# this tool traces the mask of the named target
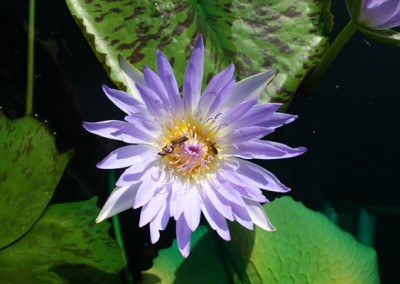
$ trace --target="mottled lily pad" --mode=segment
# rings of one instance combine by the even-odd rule
[[[52,196],[57,185],[72,155],[72,151],[60,155],[56,149],[54,136],[50,134],[47,127],[32,117],[26,117],[15,120],[9,120],[1,111],[0,113],[0,206],[0,248],[7,246],[27,232],[38,219],[45,209]]]
[[[1,283],[119,283],[119,273],[123,266],[120,249],[117,243],[111,239],[107,232],[110,226],[108,222],[96,224],[94,220],[99,210],[96,206],[96,197],[86,201],[53,205],[49,206],[39,220],[26,235],[10,246],[0,250],[0,275]]]
[[[243,1],[213,0],[143,1],[121,0],[106,1],[98,0],[66,0],[68,7],[94,51],[113,81],[122,89],[126,84],[119,67],[117,56],[120,54],[127,58],[136,68],[141,69],[144,63],[155,71],[155,52],[157,48],[163,51],[172,63],[179,84],[182,84],[184,72],[193,45],[198,34],[202,33],[206,48],[204,84],[219,71],[234,62],[239,80],[266,69],[278,67],[280,72],[261,99],[261,101],[281,102],[287,105],[298,86],[310,68],[317,64],[328,45],[327,35],[332,27],[332,17],[329,12],[330,0],[315,1],[309,0],[269,0]]]
[[[289,197],[284,197],[264,205],[268,215],[276,228],[277,232],[267,232],[257,227],[252,232],[235,223],[230,223],[232,241],[228,242],[217,239],[214,231],[207,231],[203,227],[193,233],[191,253],[187,259],[183,259],[179,254],[176,242],[169,248],[159,251],[159,255],[151,269],[143,273],[143,283],[283,283],[379,283],[379,278],[376,253],[372,248],[360,244],[349,234],[343,231],[322,214],[308,209],[298,202]]]

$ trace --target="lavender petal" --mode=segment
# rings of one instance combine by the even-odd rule
[[[96,220],[96,224],[110,217],[128,209],[131,208],[135,201],[135,199],[140,183],[135,183],[137,184],[132,184],[128,186],[120,187],[116,187],[107,200]]]
[[[182,101],[179,92],[178,86],[175,77],[174,73],[170,64],[165,56],[161,51],[157,50],[157,71],[158,75],[162,82],[166,90],[168,95],[169,101],[174,111],[177,112],[181,111],[182,107]]]
[[[227,103],[224,108],[224,110],[229,109],[238,104],[244,101],[247,101],[260,96],[261,93],[276,75],[279,71],[275,68],[276,69],[267,70],[263,72],[244,79],[238,82],[235,86],[229,101]]]
[[[246,200],[245,198],[246,207],[247,211],[253,222],[255,224],[261,228],[267,231],[272,231],[270,232],[276,231],[276,230],[271,223],[268,218],[265,212],[263,207],[257,202],[250,200]]]
[[[119,108],[126,113],[129,114],[139,113],[146,116],[148,115],[146,108],[143,103],[139,100],[130,95],[125,92],[118,90],[107,87],[109,86],[103,85],[102,87],[104,92],[109,99]]]
[[[176,231],[177,243],[182,256],[185,258],[189,255],[190,247],[191,230],[190,230],[183,215],[177,220],[176,225]]]
[[[120,55],[118,55],[118,61],[125,78],[128,85],[128,90],[131,95],[137,99],[140,100],[140,96],[136,88],[135,84],[137,83],[141,85],[144,85],[145,83],[143,78],[143,74],[129,63],[127,59]]]
[[[98,168],[107,169],[125,168],[134,164],[143,162],[143,153],[145,153],[154,150],[151,146],[140,144],[142,145],[131,145],[122,147],[117,149],[112,152],[104,159],[99,163],[97,165]]]

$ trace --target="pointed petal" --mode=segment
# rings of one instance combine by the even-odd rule
[[[165,117],[167,113],[164,103],[161,101],[160,97],[156,94],[149,88],[148,87],[136,84],[136,87],[140,94],[142,99],[144,102],[146,106],[148,111],[153,117],[157,119],[161,119]]]
[[[252,183],[259,188],[264,189],[271,191],[278,192],[287,192],[291,190],[281,183],[272,173],[261,167],[251,162],[245,161],[246,160],[237,159],[240,165],[239,169],[237,171],[241,179],[246,180]]]
[[[147,116],[148,114],[144,104],[143,105],[142,101],[135,98],[129,94],[125,92],[118,90],[107,87],[109,86],[103,85],[102,87],[104,92],[109,99],[119,108],[126,113],[129,114],[139,113]]]
[[[131,145],[122,147],[117,149],[110,153],[107,157],[97,164],[97,167],[103,169],[109,169],[122,168],[130,166],[134,164],[143,162],[143,158],[142,158],[145,154],[142,153],[153,152],[153,147],[146,145],[140,144],[142,145]]]
[[[132,125],[133,125],[141,131],[151,136],[155,136],[159,131],[159,125],[151,120],[147,119],[147,117],[140,115],[134,114],[132,115],[126,116],[125,119],[127,121]]]
[[[148,131],[143,131],[143,128],[141,129],[131,124],[129,124],[113,133],[112,134],[113,136],[118,137],[118,139],[127,143],[136,144],[147,144],[154,145],[157,141],[155,136]]]
[[[233,92],[224,108],[226,110],[241,102],[255,98],[260,96],[260,95],[276,75],[279,71],[275,68],[276,69],[267,70],[263,72],[244,79],[238,82],[235,86]]]
[[[295,157],[304,153],[307,149],[303,147],[292,148],[284,144],[270,141],[260,140],[238,144],[234,144],[238,147],[236,148],[232,147],[226,150],[225,154],[229,156],[230,155],[246,159],[279,159]]]
[[[273,132],[274,130],[273,128],[269,128],[257,126],[248,126],[250,127],[245,127],[235,130],[230,134],[223,138],[227,140],[228,140],[230,144],[236,144],[253,140],[259,139]]]
[[[232,80],[234,72],[234,65],[232,62],[228,67],[219,73],[211,79],[204,91],[203,94],[206,94],[211,92],[217,94]]]
[[[183,215],[182,214],[178,220],[177,219],[176,226],[176,234],[178,246],[182,256],[185,258],[189,255],[190,249],[190,245],[191,231]]]
[[[134,97],[139,100],[141,100],[140,96],[136,88],[135,83],[137,83],[141,85],[145,85],[144,79],[143,78],[143,74],[138,70],[131,64],[130,65],[129,61],[122,56],[118,54],[118,59],[120,67],[123,73],[125,78],[128,85],[128,92]]]
[[[247,229],[252,230],[254,229],[253,222],[246,208],[246,205],[240,206],[236,204],[232,204],[232,212],[235,220]]]
[[[155,165],[156,159],[153,154],[154,153],[148,152],[142,156],[142,161],[134,164],[124,171],[122,175],[119,178],[116,183],[117,186],[125,186],[135,182],[140,181],[145,173]]]
[[[230,236],[228,226],[226,220],[221,214],[218,210],[216,210],[214,206],[207,196],[203,194],[202,197],[201,209],[207,221],[213,229],[217,231],[221,238],[227,241],[231,240],[230,239]]]
[[[191,231],[194,232],[198,226],[200,222],[201,211],[200,206],[200,199],[198,191],[196,188],[190,188],[187,193],[186,191],[185,198],[185,208],[183,212],[186,220],[186,222]]]
[[[258,97],[251,99],[252,100],[242,102],[235,105],[226,112],[221,115],[217,120],[218,123],[222,124],[226,124],[228,125],[233,123],[238,120],[245,114],[255,105],[259,98],[260,97]]]
[[[156,243],[159,239],[160,235],[159,232],[160,230],[164,230],[168,223],[170,217],[169,214],[169,203],[165,202],[159,211],[156,217],[150,222],[150,226],[151,240],[152,244]]]
[[[128,186],[120,187],[116,187],[107,200],[96,220],[96,224],[112,216],[128,209],[132,207],[135,201],[136,194],[141,183],[137,183]]]
[[[271,223],[268,218],[265,212],[263,207],[257,202],[256,201],[248,200],[245,199],[246,207],[247,211],[249,214],[254,224],[255,224],[263,229],[267,231],[272,231],[270,232],[276,231],[276,230]]]
[[[198,104],[198,100],[200,99],[200,95],[195,94],[196,90],[195,87],[197,78],[196,69],[190,62],[186,70],[185,77],[183,84],[183,102],[185,111],[189,114],[193,114],[193,112]]]
[[[128,125],[128,123],[124,121],[114,120],[108,120],[110,121],[92,122],[83,122],[83,127],[88,131],[95,134],[106,138],[118,140],[122,140],[120,138],[113,135],[111,134],[119,130]]]
[[[168,95],[169,101],[175,113],[176,113],[182,110],[182,100],[179,91],[177,83],[171,66],[164,54],[161,51],[157,50],[157,71],[158,75],[162,82],[166,90]]]
[[[143,65],[143,73],[145,82],[147,87],[151,89],[160,99],[163,102],[167,109],[169,109],[170,105],[166,90],[160,78],[149,68],[145,65]]]
[[[168,192],[166,190],[162,190],[157,193],[156,191],[148,203],[143,206],[141,212],[140,216],[139,227],[143,227],[144,226],[155,218],[162,207],[164,206],[168,196]]]
[[[218,94],[216,98],[210,108],[209,113],[210,116],[214,116],[218,114],[226,104],[230,97],[235,84],[235,77],[233,77],[221,90]]]
[[[226,183],[219,183],[217,189],[219,193],[223,196],[229,201],[231,202],[230,206],[232,206],[232,203],[238,204],[239,205],[244,206],[244,203],[242,198],[238,192],[233,188],[232,187],[229,182],[224,182]]]
[[[199,35],[195,43],[188,65],[186,69],[185,74],[183,85],[183,92],[184,104],[187,111],[190,112],[194,111],[198,104],[200,98],[202,82],[204,65],[204,51],[205,51],[203,43],[202,37],[203,36]]]
[[[230,202],[225,199],[220,193],[211,186],[208,182],[205,182],[201,184],[203,192],[207,195],[207,197],[212,203],[217,210],[226,218],[232,221],[233,221],[233,218],[230,206]]]
[[[230,182],[231,187],[235,190],[244,198],[250,199],[261,203],[265,203],[269,201],[268,200],[262,193],[260,189],[253,185],[243,185],[247,183],[243,182],[241,184],[237,184],[238,180],[233,180],[235,181]]]
[[[185,193],[188,189],[183,185],[177,182],[172,184],[172,195],[170,201],[170,216],[173,216],[175,220],[178,220],[182,213],[185,208],[185,199],[184,197]]]
[[[243,115],[241,119],[236,121],[235,123],[229,125],[225,131],[226,131],[227,134],[229,130],[230,131],[240,128],[250,126],[261,126],[266,127],[268,126],[264,126],[261,122],[269,119],[270,115],[280,108],[282,104],[278,104],[266,103],[264,104],[257,104],[252,107],[247,113]]]
[[[152,176],[156,171],[157,173],[157,168],[153,167],[154,168],[151,168],[145,172],[141,179],[142,182],[138,190],[133,208],[136,209],[148,203],[153,195],[155,191],[160,185],[159,183],[153,180]]]

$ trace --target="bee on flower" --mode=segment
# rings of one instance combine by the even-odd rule
[[[103,90],[110,100],[126,113],[125,121],[112,120],[100,122],[84,122],[84,126],[88,131],[104,137],[123,141],[129,144],[112,152],[96,166],[103,169],[127,168],[116,182],[116,187],[106,202],[95,222],[100,222],[131,207],[135,209],[142,207],[139,226],[150,224],[151,243],[157,242],[160,236],[159,231],[164,230],[171,216],[176,220],[176,236],[179,249],[184,258],[189,255],[191,233],[196,231],[202,213],[210,225],[225,240],[231,240],[226,219],[236,221],[248,229],[253,229],[253,223],[268,231],[275,231],[260,203],[268,202],[261,190],[284,192],[291,190],[281,183],[271,172],[247,160],[252,159],[277,159],[298,156],[306,151],[304,147],[291,148],[286,145],[261,139],[278,127],[295,120],[297,116],[276,112],[281,104],[257,104],[261,93],[277,73],[276,69],[265,71],[236,83],[233,63],[213,78],[201,93],[204,59],[204,47],[202,37],[198,36],[184,76],[182,98],[171,66],[162,52],[157,50],[157,75],[145,65],[142,74],[120,57],[120,65],[128,82],[130,94],[103,86]]]

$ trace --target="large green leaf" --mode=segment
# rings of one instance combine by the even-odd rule
[[[154,261],[154,266],[149,270],[142,273],[142,283],[150,284],[159,283],[178,283],[187,284],[185,283],[195,284],[212,283],[227,284],[231,283],[229,275],[220,252],[220,244],[221,240],[216,239],[214,232],[210,232],[203,226],[199,226],[197,230],[192,234],[191,245],[191,251],[189,256],[186,260],[180,255],[176,240],[174,240],[173,245],[169,248],[161,250],[158,257]]]
[[[48,204],[67,164],[72,156],[72,152],[70,152],[59,155],[55,145],[55,138],[47,129],[44,125],[32,117],[26,117],[15,120],[10,120],[0,111],[0,203],[0,248],[5,247],[20,237],[30,229],[40,216]]]
[[[374,250],[357,242],[351,235],[343,231],[320,213],[309,210],[300,203],[294,201],[289,197],[283,197],[264,206],[277,231],[272,233],[256,227],[254,231],[250,231],[233,222],[230,227],[232,240],[228,243],[215,238],[216,234],[212,231],[207,232],[203,226],[193,233],[191,253],[187,259],[183,259],[179,254],[176,242],[169,248],[159,252],[159,256],[154,260],[154,266],[143,274],[143,283],[317,283],[379,283],[379,278],[376,254]],[[220,241],[224,243],[226,250],[222,249]]]
[[[234,263],[237,273],[234,277],[236,283],[345,283],[379,283],[379,278],[376,254],[374,250],[357,242],[351,235],[343,231],[322,214],[308,209],[298,202],[293,201],[290,197],[283,197],[264,206],[271,221],[277,229],[273,234],[257,228],[253,231],[248,231],[236,223],[231,226],[232,241],[226,243],[230,261]]]
[[[329,12],[330,0],[313,1],[309,0],[267,0],[244,1],[212,0],[144,1],[122,0],[105,1],[99,0],[67,0],[68,7],[101,62],[114,82],[121,88],[127,85],[119,67],[117,57],[120,53],[139,69],[145,64],[155,71],[155,53],[157,48],[163,51],[173,64],[178,83],[182,84],[185,67],[198,32],[202,34],[206,42],[206,53],[204,83],[219,71],[234,62],[239,79],[243,78],[266,69],[277,67],[281,70],[260,101],[281,102],[287,104],[291,99],[297,87],[311,67],[318,63],[328,44],[328,40],[326,36],[332,27],[332,17]]]
[[[1,283],[119,283],[118,273],[123,267],[120,248],[108,235],[109,223],[105,222],[96,225],[94,220],[99,211],[96,205],[96,197],[86,201],[53,205],[49,206],[39,220],[26,235],[10,246],[0,250],[0,275]]]

